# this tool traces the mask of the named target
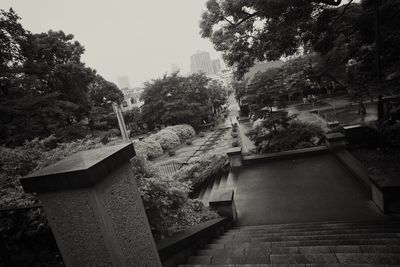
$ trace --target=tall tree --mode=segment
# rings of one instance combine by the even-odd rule
[[[85,128],[79,123],[87,117],[91,108],[88,96],[89,86],[95,77],[95,71],[85,66],[81,59],[84,49],[74,38],[72,34],[66,34],[61,31],[57,32],[51,31],[46,33],[34,34],[24,30],[19,22],[19,18],[12,9],[8,11],[0,10],[0,37],[1,41],[0,48],[0,81],[1,87],[0,96],[0,110],[2,114],[0,121],[2,125],[0,132],[0,143],[19,145],[26,139],[31,139],[38,136],[43,137],[53,134],[64,137],[70,133],[69,129],[76,132],[76,127]]]
[[[213,110],[218,109],[224,103],[224,93],[219,91],[224,89],[218,84],[212,81],[203,74],[193,74],[187,77],[180,76],[178,72],[170,75],[165,75],[161,78],[145,83],[145,90],[141,97],[144,102],[142,109],[143,120],[148,123],[151,128],[158,124],[165,124],[170,125],[180,123],[186,123],[194,125],[198,125],[205,121],[211,121],[213,114]]]

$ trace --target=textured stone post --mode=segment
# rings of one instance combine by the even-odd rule
[[[236,147],[228,150],[227,152],[228,158],[229,156],[230,167],[239,167],[243,166],[243,162],[242,149],[241,147]]]
[[[161,266],[159,258],[138,188],[130,166],[130,160],[135,154],[132,143],[80,152],[73,155],[59,162],[21,179],[21,184],[27,193],[36,192],[42,203],[54,235],[66,266]]]
[[[324,136],[328,144],[329,149],[333,150],[340,149],[344,149],[346,145],[346,140],[345,136],[341,133],[328,133],[330,134],[325,134],[325,136]]]

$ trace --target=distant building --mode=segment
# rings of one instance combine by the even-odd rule
[[[214,59],[213,61],[212,59],[213,74],[216,74],[220,72],[221,71],[221,67],[220,60],[218,59]]]
[[[132,109],[135,107],[139,107],[144,104],[140,100],[141,93],[143,92],[143,88],[135,87],[137,88],[132,88],[130,87],[129,78],[126,76],[118,76],[117,79],[118,85],[124,96],[124,99],[121,104],[122,111],[127,111]]]
[[[136,107],[140,108],[143,104],[144,102],[140,100],[141,95],[143,91],[143,88],[135,87],[137,88],[122,88],[121,90],[124,96],[124,101],[121,103],[122,111],[125,111],[133,109],[135,107]]]
[[[121,89],[126,88],[130,88],[130,85],[128,76],[118,76],[117,79],[118,87]]]
[[[198,51],[197,53],[191,56],[191,73],[204,73],[207,75],[213,75],[214,73],[213,68],[213,64],[212,66],[210,55],[208,52],[204,52]]]

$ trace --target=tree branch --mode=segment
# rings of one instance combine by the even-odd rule
[[[346,5],[343,10],[339,17],[337,17],[333,23],[335,23],[339,21],[345,14],[349,6],[352,4],[353,0],[350,0]]]

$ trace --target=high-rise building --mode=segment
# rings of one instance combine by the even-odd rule
[[[214,74],[213,69],[212,63],[211,62],[210,55],[208,52],[204,52],[198,51],[197,53],[191,56],[191,72],[194,73],[204,73],[208,75],[210,75]]]
[[[221,67],[220,60],[218,59],[214,59],[212,60],[213,74],[216,74],[220,72],[221,71]]]
[[[128,76],[119,76],[117,77],[118,87],[121,89],[126,88],[130,88],[130,85]]]

